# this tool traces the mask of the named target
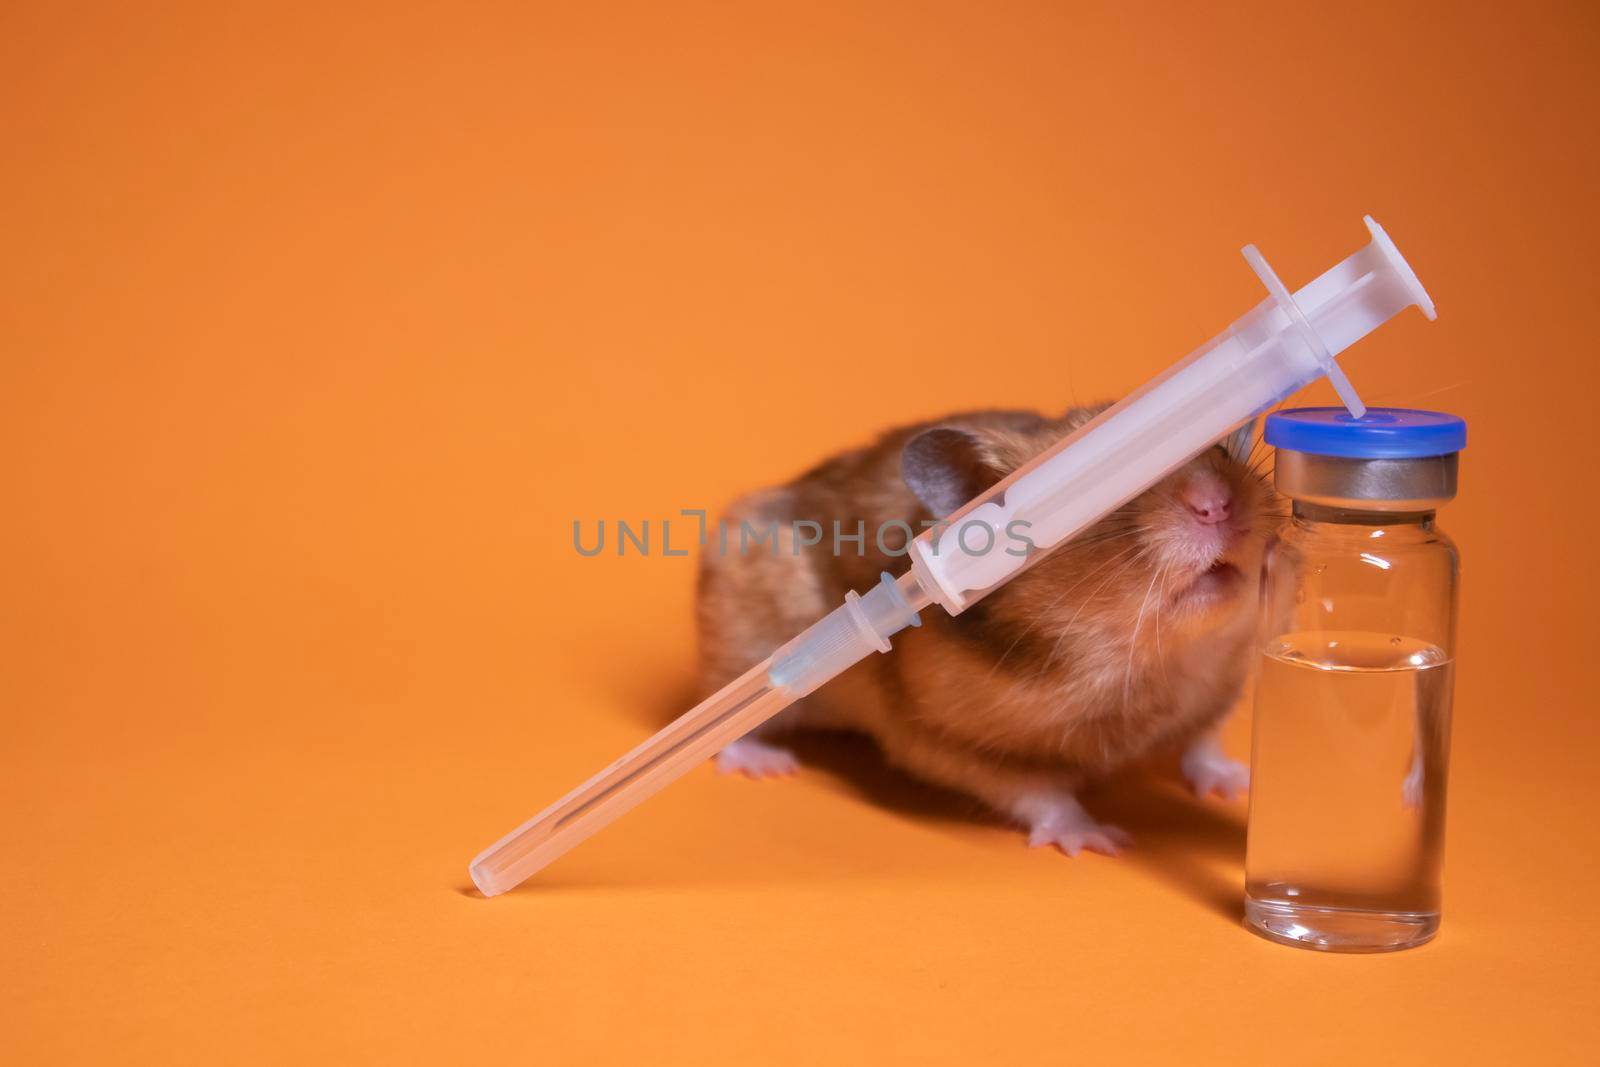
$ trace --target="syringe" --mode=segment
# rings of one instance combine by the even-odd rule
[[[489,897],[510,889],[717,751],[872,653],[890,651],[889,636],[920,621],[916,613],[935,603],[954,616],[1218,440],[1319,377],[1326,376],[1356,419],[1366,410],[1334,357],[1406,307],[1417,305],[1431,321],[1435,307],[1415,275],[1381,227],[1369,216],[1370,243],[1291,295],[1253,245],[1242,251],[1270,295],[1221,334],[911,542],[911,568],[897,579],[887,575],[863,596],[851,591],[840,606],[737,679],[476,857],[469,868],[473,882]],[[998,548],[1019,522],[1035,548],[1024,555]],[[990,550],[971,553],[960,531],[974,524],[996,536],[977,538]]]

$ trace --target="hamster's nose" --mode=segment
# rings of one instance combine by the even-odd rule
[[[1231,514],[1233,495],[1231,489],[1219,478],[1212,474],[1193,478],[1183,489],[1181,498],[1193,516],[1202,524],[1213,525],[1224,522]]]

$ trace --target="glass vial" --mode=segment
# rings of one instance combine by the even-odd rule
[[[1455,646],[1458,554],[1435,522],[1435,509],[1455,496],[1458,451],[1465,445],[1465,422],[1453,416],[1400,409],[1372,409],[1359,421],[1340,408],[1277,412],[1268,418],[1265,439],[1277,448],[1275,483],[1292,504],[1292,516],[1266,552],[1254,721],[1246,877],[1246,923],[1273,941],[1326,951],[1371,952],[1414,947],[1435,935],[1440,921],[1440,876]]]

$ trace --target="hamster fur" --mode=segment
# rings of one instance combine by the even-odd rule
[[[871,736],[890,762],[916,776],[969,794],[1028,831],[1030,844],[1113,854],[1129,840],[1124,830],[1096,821],[1076,799],[1081,788],[1158,749],[1183,747],[1183,772],[1198,792],[1229,796],[1247,786],[1247,769],[1223,755],[1213,733],[1241,690],[1253,633],[1259,561],[1276,513],[1272,491],[1220,442],[956,617],[937,609],[922,612],[923,625],[897,634],[892,655],[870,656],[719,754],[718,767],[759,777],[791,773],[798,764],[781,739],[795,729],[853,730]],[[1023,411],[974,412],[889,431],[871,445],[832,458],[784,485],[736,500],[721,519],[730,534],[726,553],[709,543],[701,561],[697,598],[702,685],[714,692],[841,602],[847,590],[868,590],[884,571],[904,571],[906,532],[941,518],[1098,414],[1102,407],[1073,409],[1054,419]],[[798,539],[796,521],[833,533],[835,519],[847,536],[865,528],[861,542]],[[737,550],[741,522],[758,532],[776,526],[776,540]]]

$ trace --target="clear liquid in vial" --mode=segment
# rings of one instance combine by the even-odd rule
[[[1331,951],[1380,951],[1420,944],[1437,932],[1452,671],[1449,655],[1432,644],[1393,634],[1320,631],[1276,636],[1264,649],[1256,696],[1247,863],[1246,920],[1253,929],[1273,940]]]

